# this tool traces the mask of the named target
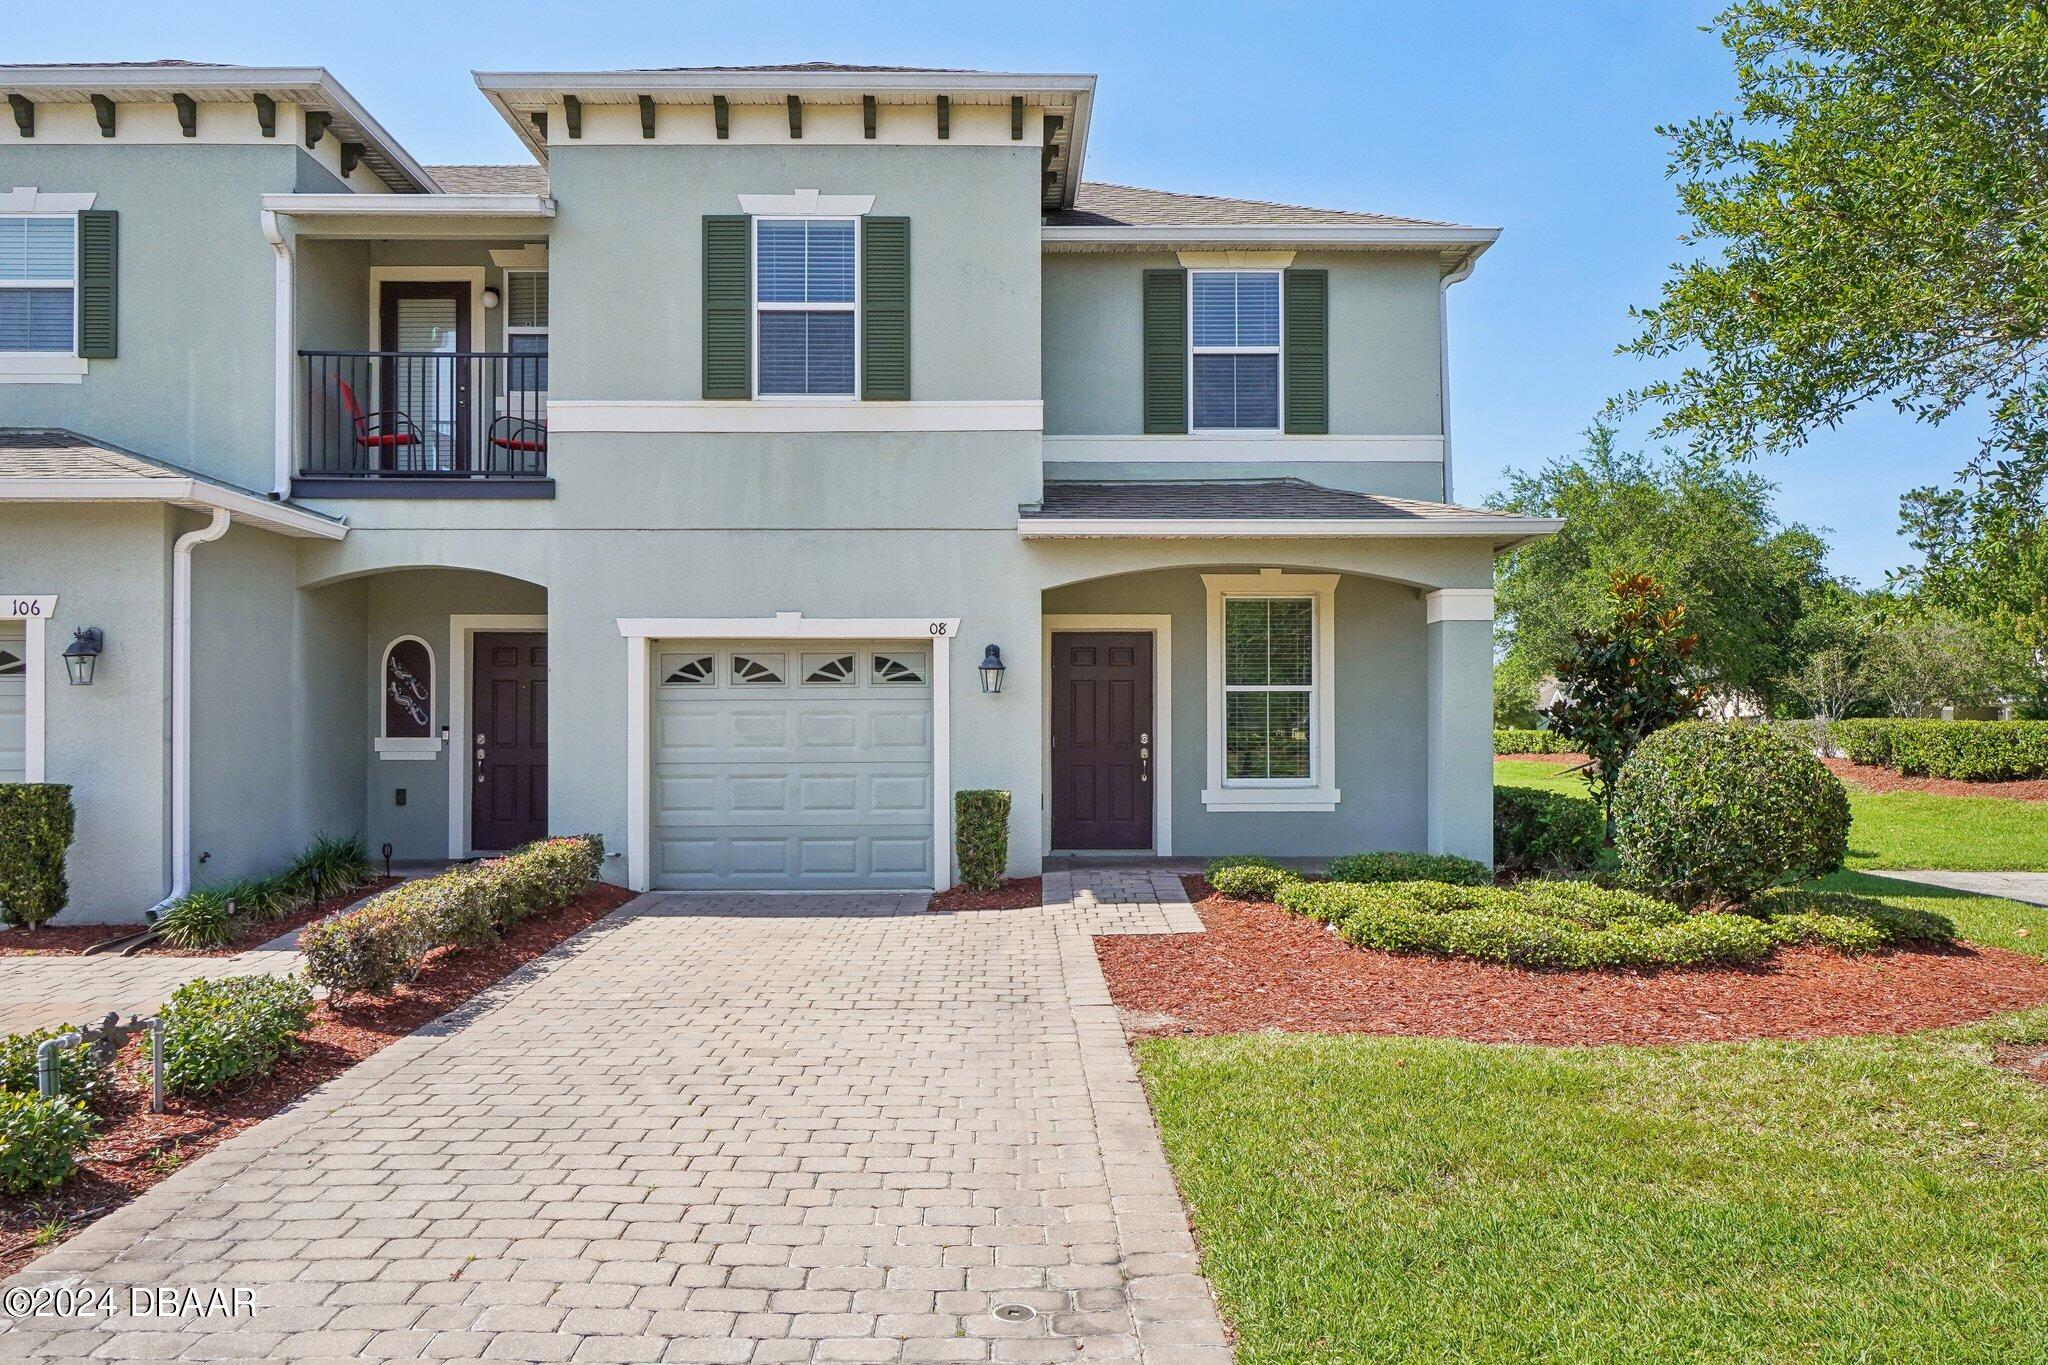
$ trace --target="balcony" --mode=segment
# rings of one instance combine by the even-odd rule
[[[293,493],[305,497],[551,498],[555,491],[547,470],[547,357],[544,349],[515,352],[299,350],[298,360],[297,462]]]

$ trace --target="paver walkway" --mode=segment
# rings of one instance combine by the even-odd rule
[[[266,973],[283,974],[297,970],[301,956],[281,940],[230,956],[201,958],[146,955],[124,958],[113,955],[0,955],[0,1035],[60,1025],[98,1022],[110,1011],[122,1016],[149,1015],[176,988],[196,978]]]
[[[367,1060],[287,1113],[241,1135],[30,1267],[9,1284],[254,1286],[254,1316],[32,1320],[0,1326],[0,1358],[445,1358],[647,1361],[1227,1360],[1231,1357],[1088,934],[1198,927],[1172,876],[1122,872],[1049,878],[1046,908],[933,916],[918,896],[783,897],[705,894],[642,897],[459,1012]]]
[[[1970,872],[1927,870],[1877,870],[1872,875],[1900,879],[1985,896],[1997,897],[2048,907],[2048,872]]]

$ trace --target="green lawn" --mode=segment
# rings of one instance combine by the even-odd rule
[[[1401,1039],[1270,1035],[1145,1042],[1141,1069],[1243,1361],[1867,1362],[2048,1360],[2048,1107],[2048,1090],[1987,1065],[1994,1038],[2048,1042],[2048,1009],[1953,1033],[1813,1042],[1572,1051]]]
[[[2048,803],[1995,798],[1934,796],[1915,793],[1868,793],[1850,791],[1852,813],[1849,866],[1863,869],[2048,870]],[[1495,782],[1585,794],[1585,783],[1567,764],[1556,761],[1520,759],[1495,761]]]

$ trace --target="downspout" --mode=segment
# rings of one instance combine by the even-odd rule
[[[191,824],[192,766],[191,721],[192,552],[197,545],[218,541],[230,527],[230,515],[225,508],[215,507],[208,525],[178,537],[173,552],[171,672],[172,704],[171,731],[171,888],[154,910],[160,911],[191,890]]]
[[[260,211],[261,231],[276,253],[274,295],[274,367],[273,496],[281,500],[289,496],[291,487],[293,411],[292,374],[292,343],[295,336],[295,294],[293,244],[274,210]]]
[[[1440,372],[1440,422],[1444,495],[1444,502],[1454,502],[1450,402],[1450,385],[1448,351],[1448,289],[1470,277],[1476,265],[1477,252],[1466,255],[1462,263],[1441,278],[1439,304]]]

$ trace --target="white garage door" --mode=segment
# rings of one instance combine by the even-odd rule
[[[20,622],[0,622],[0,783],[25,781],[25,713],[26,691],[24,627]]]
[[[665,889],[740,888],[786,889],[923,888],[933,885],[933,730],[929,648],[885,643],[795,641],[782,643],[655,642],[652,795],[654,886]]]

